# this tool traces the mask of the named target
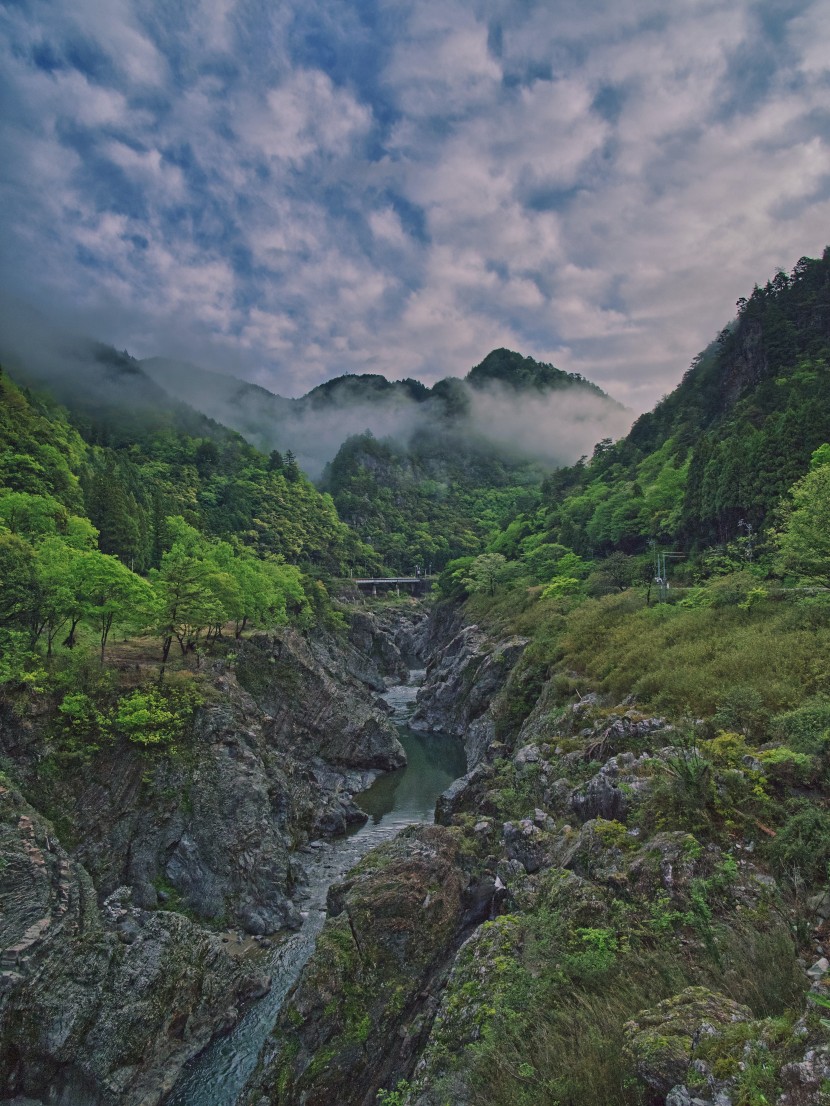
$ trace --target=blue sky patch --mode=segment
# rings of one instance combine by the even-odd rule
[[[363,0],[335,6],[322,0],[191,0],[179,5],[147,5],[134,0],[94,7],[81,0],[25,0],[0,9],[4,174],[0,187],[1,290],[65,317],[138,356],[175,352],[295,395],[337,372],[371,371],[430,380],[464,372],[496,346],[507,346],[591,378],[638,411],[673,387],[697,352],[727,322],[736,299],[800,256],[820,254],[830,225],[830,28],[820,0],[788,0],[776,5],[730,0],[549,5],[516,0],[471,5],[459,0]]]

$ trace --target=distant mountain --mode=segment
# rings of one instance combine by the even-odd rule
[[[89,440],[108,445],[125,445],[147,434],[170,430],[208,439],[224,439],[231,433],[205,413],[183,402],[145,372],[140,362],[127,353],[89,338],[52,328],[33,311],[29,319],[16,314],[12,326],[0,307],[0,360],[19,383],[34,389],[45,389],[72,412],[74,422]]]
[[[518,391],[532,389],[540,391],[559,390],[575,388],[608,398],[599,387],[578,374],[564,372],[547,363],[543,363],[504,348],[493,351],[479,364],[471,369],[464,380],[471,386],[479,390],[495,383]]]
[[[280,428],[295,410],[298,401],[281,397],[259,386],[228,375],[208,370],[189,362],[160,357],[155,357],[139,362],[145,373],[168,393],[241,434],[259,448],[269,450],[279,445],[286,449],[286,443],[280,440]]]
[[[240,433],[262,449],[292,450],[304,470],[317,480],[345,440],[367,431],[379,439],[390,438],[399,447],[408,447],[416,435],[440,429],[487,442],[491,451],[506,460],[536,461],[548,467],[570,461],[591,448],[597,437],[616,436],[628,427],[627,412],[598,387],[576,374],[570,374],[506,349],[492,351],[463,378],[449,377],[429,387],[414,379],[392,381],[378,374],[345,374],[326,381],[298,399],[287,399],[263,388],[184,362],[157,357],[140,363],[148,375],[173,395]],[[563,437],[562,413],[552,407],[544,412],[538,403],[546,394],[565,391],[582,402],[565,415],[570,425]],[[514,415],[504,424],[480,413],[489,404],[505,401]],[[515,408],[526,400],[529,415],[524,421]],[[582,428],[575,442],[573,428]]]

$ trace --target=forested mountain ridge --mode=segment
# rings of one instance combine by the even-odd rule
[[[540,362],[503,347],[490,352],[482,362],[472,368],[464,379],[473,388],[481,389],[492,383],[498,383],[515,390],[531,388],[541,391],[569,389],[575,386],[608,398],[601,388],[578,373],[567,373],[548,363]]]
[[[650,412],[641,416],[621,440],[599,442],[590,461],[554,472],[543,483],[541,511],[522,522],[523,538],[541,533],[585,556],[602,556],[616,550],[631,554],[644,552],[651,541],[693,550],[735,541],[762,528],[789,487],[807,470],[812,452],[828,439],[830,420],[830,252],[819,259],[802,258],[790,274],[781,273],[738,303],[738,316],[694,362],[680,384]]]
[[[493,426],[491,417],[481,417],[481,405],[488,394],[498,401],[509,395],[514,407],[525,399],[529,408],[544,394],[565,391],[582,399],[584,408],[577,413],[577,421],[593,420],[601,431],[606,420],[615,432],[627,424],[624,409],[588,380],[506,349],[496,349],[463,377],[446,377],[430,387],[414,379],[391,380],[379,374],[350,374],[335,376],[296,399],[288,399],[238,379],[175,360],[154,358],[140,362],[143,369],[170,393],[244,435],[263,450],[294,450],[302,467],[316,479],[347,438],[368,429],[377,437],[392,437],[399,446],[406,447],[413,436],[438,426],[455,432],[459,439],[472,434],[490,444],[491,451],[511,461],[516,453]],[[521,457],[546,459],[545,450],[532,441]],[[588,449],[593,443],[588,429],[580,442]],[[569,447],[558,460],[568,459]]]
[[[495,455],[487,443],[465,442],[461,449],[457,437],[438,428],[431,432],[422,431],[405,447],[390,439],[379,439],[367,433],[348,438],[324,473],[322,486],[331,493],[340,517],[377,551],[384,563],[397,572],[410,574],[416,566],[425,572],[442,568],[448,560],[479,551],[488,535],[509,521],[518,511],[536,506],[541,472],[535,465]]]

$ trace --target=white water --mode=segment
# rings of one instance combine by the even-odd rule
[[[301,850],[308,877],[308,897],[297,904],[307,915],[301,929],[287,938],[259,965],[274,980],[268,994],[251,1008],[228,1035],[213,1042],[186,1067],[167,1102],[169,1106],[235,1106],[250,1075],[287,994],[312,953],[325,919],[326,898],[329,886],[341,878],[373,848],[391,838],[408,825],[434,822],[434,806],[439,795],[465,771],[463,749],[455,737],[411,731],[407,727],[423,672],[411,672],[409,684],[391,687],[384,696],[391,707],[408,759],[407,767],[380,777],[369,789],[355,800],[370,816],[366,824],[344,839],[333,842],[318,842]]]

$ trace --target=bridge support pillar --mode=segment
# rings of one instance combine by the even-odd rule
[[[377,597],[378,594],[376,585],[372,585],[372,593],[373,597]]]

